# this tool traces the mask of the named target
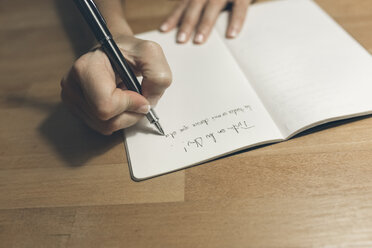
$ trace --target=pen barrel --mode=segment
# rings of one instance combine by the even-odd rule
[[[105,21],[103,17],[95,4],[93,0],[74,0],[77,7],[90,27],[97,40],[100,42],[104,51],[109,58],[112,65],[114,69],[122,80],[126,86],[128,90],[134,91],[141,94],[141,86],[132,70],[114,41],[111,34],[108,29]]]
[[[113,67],[115,72],[117,73],[124,83],[128,90],[134,91],[142,95],[141,86],[136,76],[128,63],[125,59],[120,50],[112,39],[109,39],[102,42],[102,47],[104,51],[108,57]]]
[[[90,27],[97,40],[101,43],[105,40],[112,37],[111,33],[110,32],[107,27],[105,19],[104,19],[93,0],[74,0],[75,4]]]

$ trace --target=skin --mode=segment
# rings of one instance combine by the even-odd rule
[[[178,27],[177,40],[178,43],[186,43],[193,37],[193,43],[200,44],[206,42],[212,29],[216,22],[218,16],[228,3],[233,3],[230,20],[226,32],[226,38],[235,38],[240,32],[244,22],[249,5],[255,0],[181,0],[179,4],[175,9],[160,27],[160,30],[164,32],[168,32]]]
[[[143,95],[127,90],[124,85],[116,75],[113,70],[109,60],[105,54],[101,49],[94,49],[77,59],[69,71],[63,78],[61,82],[61,97],[66,106],[77,116],[93,129],[105,135],[109,135],[118,130],[131,126],[140,120],[149,110],[150,106],[155,106],[167,88],[171,83],[171,71],[161,48],[158,44],[151,41],[146,41],[135,38],[130,28],[125,20],[122,10],[122,4],[120,0],[97,0],[96,3],[104,16],[107,16],[106,21],[113,36],[124,56],[137,74],[143,76],[142,87],[142,91]]]
[[[66,106],[77,116],[93,129],[105,135],[110,135],[114,132],[136,124],[149,110],[150,106],[155,106],[171,83],[172,79],[171,71],[161,48],[157,43],[141,40],[133,37],[133,33],[126,21],[123,11],[122,0],[95,0],[106,21],[109,28],[124,56],[137,74],[143,76],[142,87],[142,95],[126,90],[125,86],[115,74],[107,57],[97,46],[76,60],[74,64],[61,81],[61,97]],[[230,21],[225,35],[229,38],[235,38],[241,29],[251,0],[182,0],[178,6],[167,19],[161,27],[162,31],[167,32],[179,26],[177,42],[182,43],[188,42],[195,30],[194,42],[200,44],[206,41],[219,14],[228,2],[232,2],[233,6]]]

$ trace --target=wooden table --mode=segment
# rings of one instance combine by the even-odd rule
[[[104,137],[95,133],[78,121],[61,105],[59,81],[77,56],[86,51],[91,37],[70,1],[58,0],[0,0],[0,141],[0,247],[203,247],[372,247],[372,118],[362,118],[319,128],[286,142],[240,153],[196,167],[139,183],[133,182],[130,178],[121,135],[118,133],[110,137]],[[319,4],[363,45],[372,52],[372,0],[316,0]],[[127,0],[127,15],[136,33],[157,27],[176,2],[169,0]]]

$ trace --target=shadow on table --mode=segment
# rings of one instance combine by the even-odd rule
[[[35,98],[11,96],[7,100],[14,103],[21,102],[23,106],[37,110],[43,113],[48,113],[48,117],[42,122],[38,128],[39,132],[42,136],[54,149],[56,153],[68,166],[75,167],[85,165],[89,160],[106,152],[116,145],[122,142],[122,138],[119,132],[111,136],[104,136],[90,129],[82,122],[76,118],[64,107],[62,103],[58,104],[52,103]],[[75,5],[73,1],[59,0],[53,0],[55,7],[63,28],[70,41],[70,43],[76,57],[80,56],[89,50],[93,45],[95,40],[90,30]]]
[[[91,159],[105,153],[116,145],[122,142],[122,137],[119,132],[111,136],[104,136],[92,130],[79,120],[74,117],[62,104],[58,104],[53,109],[47,119],[45,119],[39,127],[38,130],[54,149],[60,157],[62,159],[70,166],[74,167],[83,165]]]
[[[57,155],[67,166],[76,167],[84,165],[93,158],[105,153],[118,144],[123,142],[121,132],[118,132],[110,136],[104,136],[92,130],[81,121],[71,114],[68,109],[64,107],[62,103],[57,104],[43,101],[34,98],[24,97],[9,96],[7,101],[15,103],[22,102],[23,106],[30,109],[35,110],[35,115],[38,115],[37,111],[41,112],[40,116],[44,116],[47,112],[47,118],[42,121],[37,130],[41,135],[54,150]]]

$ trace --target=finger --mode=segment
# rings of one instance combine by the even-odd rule
[[[81,90],[77,89],[76,85],[71,80],[70,83],[65,84],[62,90],[63,95],[66,96],[64,100],[68,100],[72,104],[79,107],[92,119],[102,119],[93,112],[91,107],[86,102]],[[125,91],[117,87],[113,95],[113,102],[115,102],[115,98],[128,98],[128,101],[133,101],[134,102],[137,100],[131,100],[136,98],[138,94],[134,92],[126,90]],[[150,106],[146,100],[147,104],[146,105],[136,104],[129,104],[125,111],[128,111],[141,114],[146,114],[150,111]],[[107,119],[111,119],[108,116]],[[143,97],[139,98],[142,99]]]
[[[155,106],[160,98],[163,94],[166,89],[170,86],[172,79],[172,74],[162,49],[157,43],[149,41],[144,41],[141,45],[140,49],[141,51],[141,61],[138,61],[139,69],[142,73],[143,78],[142,83],[142,93],[145,98],[149,101],[150,105]]]
[[[178,32],[177,37],[177,42],[180,43],[184,43],[188,41],[200,18],[203,7],[205,3],[205,1],[192,0],[187,7],[187,8],[181,21],[181,25]]]
[[[236,0],[234,3],[233,7],[229,24],[227,29],[226,36],[228,38],[235,38],[240,32],[244,22],[250,2],[252,2],[249,0]]]
[[[217,18],[224,6],[224,2],[222,1],[218,1],[214,3],[209,3],[206,7],[194,39],[194,43],[200,44],[205,42],[207,39],[217,19]]]
[[[91,111],[95,116],[102,120],[108,120],[125,111],[131,111],[146,114],[149,109],[149,102],[144,97],[137,93],[131,91],[119,89],[116,84],[115,74],[107,57],[100,51],[96,51],[86,59],[87,61],[76,63],[75,72],[78,76],[78,80],[86,101],[90,108],[84,110],[88,112]]]
[[[171,14],[163,23],[160,27],[160,31],[165,32],[167,32],[175,28],[179,23],[185,10],[189,0],[183,0],[185,1],[181,1]]]
[[[67,93],[66,91],[62,91],[61,96],[65,104],[70,110],[73,114],[84,121],[89,127],[98,132],[105,135],[110,135],[114,132],[128,127],[133,125],[139,121],[139,120],[145,116],[141,114],[125,112],[107,121],[103,121],[91,115],[84,110],[81,105],[75,103],[76,98],[72,99],[72,95]]]
[[[144,117],[144,115],[135,113],[127,112],[125,112],[109,120],[103,122],[99,120],[98,121],[98,125],[101,133],[106,135],[110,135],[115,132],[119,130],[121,130],[131,126],[135,124]]]
[[[111,101],[112,106],[113,104],[113,109],[112,114],[108,116],[108,120],[109,119],[123,112],[128,112],[126,111],[142,114],[146,114],[149,112],[150,108],[150,104],[147,99],[143,96],[133,91],[128,90],[124,90],[120,88],[116,88],[113,93]]]

